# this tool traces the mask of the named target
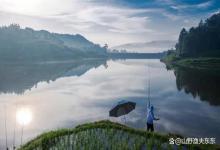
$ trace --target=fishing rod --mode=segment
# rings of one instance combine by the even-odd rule
[[[148,76],[147,81],[147,90],[146,88],[147,96],[146,100],[147,106],[147,108],[150,107],[150,71],[149,62],[147,62],[147,72]]]
[[[7,133],[7,114],[6,105],[4,105],[4,114],[5,114],[4,118],[5,132],[5,142],[6,150],[8,150],[8,146]]]
[[[148,68],[148,98],[147,98],[150,103],[150,71],[149,64],[147,64]]]
[[[148,68],[148,98],[147,96],[148,103],[147,105],[153,106],[152,105],[150,102],[151,90],[151,75],[149,63],[147,64]],[[155,108],[155,109],[158,113],[159,109],[159,108]]]
[[[16,121],[16,115],[17,109],[17,105],[16,103],[15,110],[15,119],[14,117],[15,121],[14,119],[14,125],[13,138],[13,149],[15,150],[16,149],[15,142],[16,138],[15,140],[16,134],[16,124],[17,126]]]
[[[24,123],[22,124],[21,135],[21,147],[23,143],[23,135],[24,127]]]

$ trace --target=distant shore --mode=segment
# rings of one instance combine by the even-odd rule
[[[108,58],[115,59],[160,59],[164,57],[165,55],[166,54],[162,52],[160,53],[136,53],[128,52],[126,53],[107,53]]]

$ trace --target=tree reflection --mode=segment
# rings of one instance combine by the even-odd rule
[[[220,85],[220,74],[219,72],[215,72],[211,70],[206,70],[190,69],[178,67],[175,67],[174,69],[174,73],[176,77],[176,84],[178,91],[183,90],[186,92],[184,93],[191,94],[194,98],[196,97],[200,97],[200,100],[204,101],[208,101],[211,105],[220,105],[220,91],[219,93]]]

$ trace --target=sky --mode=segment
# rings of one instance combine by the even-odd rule
[[[7,25],[14,23],[20,24],[21,27],[31,27],[37,30],[43,29],[51,32],[77,34],[81,34],[91,41],[103,45],[106,43],[111,47],[126,43],[141,42],[146,42],[158,40],[177,40],[180,31],[183,27],[188,28],[192,26],[196,26],[200,20],[208,17],[212,14],[218,12],[220,7],[220,0],[0,0],[0,26]]]

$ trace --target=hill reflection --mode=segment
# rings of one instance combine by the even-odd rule
[[[204,101],[208,101],[210,104],[211,105],[220,105],[220,91],[219,93],[220,85],[220,73],[209,70],[206,71],[204,70],[190,69],[178,67],[175,67],[174,69],[174,73],[176,77],[176,84],[178,91],[183,90],[186,92],[184,93],[191,94],[194,98],[196,97],[200,97],[200,100]]]
[[[11,93],[22,94],[27,90],[37,85],[37,83],[45,81],[46,82],[54,81],[59,78],[63,77],[72,76],[80,76],[87,72],[90,69],[99,67],[101,65],[105,65],[106,67],[106,60],[104,59],[100,59],[96,60],[86,60],[71,62],[56,62],[52,63],[32,64],[0,64],[0,93]]]

